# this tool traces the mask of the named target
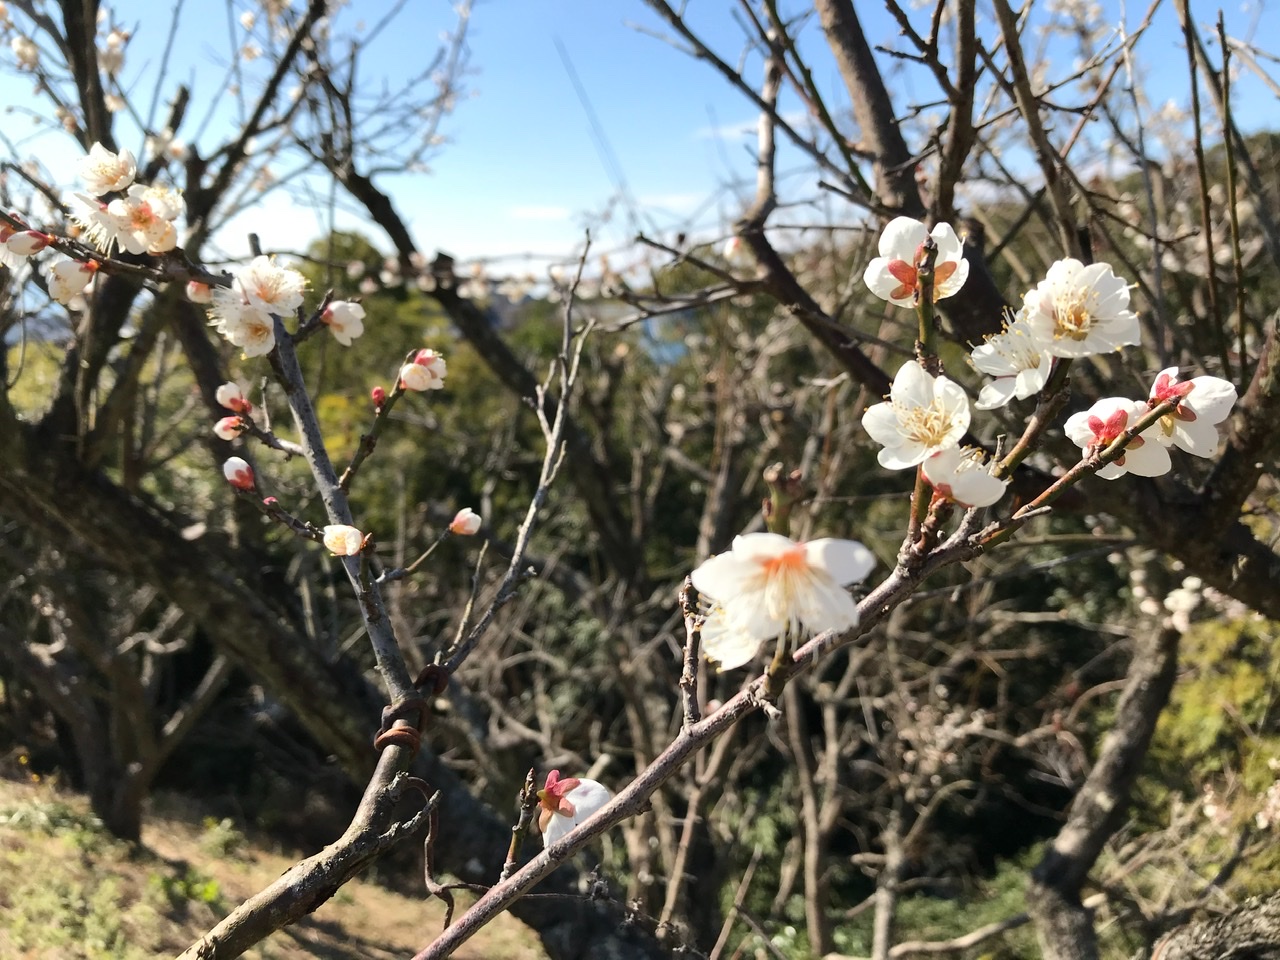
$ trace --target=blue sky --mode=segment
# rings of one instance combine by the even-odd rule
[[[431,171],[387,178],[383,186],[397,197],[423,250],[445,249],[461,258],[505,255],[504,269],[520,271],[520,254],[568,254],[581,241],[583,224],[606,209],[617,190],[556,44],[566,50],[647,229],[669,233],[687,222],[708,237],[727,228],[750,190],[754,117],[750,104],[707,66],[644,31],[668,32],[640,0],[477,0],[468,33],[472,72],[465,80],[470,93],[443,127],[449,141],[430,161]],[[237,28],[220,3],[188,3],[175,57],[178,77],[195,79],[197,104],[213,93]],[[376,66],[394,80],[413,73],[453,21],[452,7],[439,0],[410,0],[397,28],[378,39]],[[1186,60],[1172,3],[1167,0],[1137,53],[1152,103],[1187,102]],[[318,232],[317,219],[281,193],[235,225],[237,236],[256,228],[269,248],[300,249]],[[154,4],[118,4],[116,18],[135,32],[123,77],[140,91],[150,91],[157,48],[169,24],[154,17]],[[736,63],[745,45],[732,0],[688,0],[690,20],[728,61]],[[1280,125],[1280,102],[1273,93],[1246,72],[1238,82],[1241,121],[1251,128]],[[1236,1],[1226,13],[1229,33],[1268,43],[1280,20],[1261,0]],[[801,35],[802,48],[812,52],[816,79],[834,106],[844,107],[843,89],[814,22]],[[902,46],[896,25],[878,3],[857,3],[871,43]],[[56,135],[35,142],[54,174],[70,177],[70,143]],[[372,24],[390,4],[385,0],[356,0],[337,17],[337,25]],[[611,222],[596,225],[598,249],[618,248],[634,231],[619,210]],[[1099,3],[1102,23],[1137,25],[1146,4]],[[898,70],[893,87],[903,98],[932,96],[929,83],[918,71]],[[0,77],[0,94],[10,106],[30,100],[30,77]],[[26,135],[30,121],[11,110],[0,118],[0,129],[9,137]],[[1048,48],[1056,73],[1069,71],[1073,52],[1059,39]],[[1216,19],[1217,4],[1191,0],[1192,11],[1204,30]],[[784,152],[782,168],[799,168],[798,156]],[[991,18],[979,2],[980,29],[990,30]],[[807,197],[812,179],[806,172],[796,182]],[[924,30],[929,10],[910,12]],[[249,76],[267,69],[265,59],[249,66]],[[758,60],[747,59],[748,71],[758,76]],[[241,245],[227,237],[229,250]]]

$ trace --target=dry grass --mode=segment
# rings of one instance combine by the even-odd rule
[[[0,956],[12,960],[116,960],[176,956],[232,907],[274,879],[292,864],[294,858],[271,850],[227,821],[201,820],[198,813],[152,814],[144,833],[145,853],[135,853],[100,830],[82,797],[62,793],[50,785],[0,781]],[[442,924],[443,908],[438,902],[406,897],[365,881],[354,881],[308,918],[278,933],[245,955],[254,960],[396,960],[413,955]],[[534,934],[513,918],[504,915],[456,955],[473,960],[540,960],[545,956]]]

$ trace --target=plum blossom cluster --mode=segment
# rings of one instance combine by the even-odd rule
[[[1065,424],[1065,432],[1086,454],[1103,450],[1125,434],[1139,426],[1138,421],[1159,405],[1173,404],[1172,408],[1131,438],[1120,456],[1097,471],[1098,477],[1114,479],[1129,473],[1141,476],[1159,476],[1171,470],[1170,448],[1175,447],[1201,458],[1212,457],[1218,448],[1218,426],[1227,418],[1238,396],[1233,384],[1220,378],[1204,376],[1179,381],[1176,368],[1167,368],[1157,375],[1146,401],[1104,397],[1087,410],[1072,415]]]
[[[978,410],[994,409],[1044,391],[1055,364],[1119,349],[1140,342],[1139,319],[1130,306],[1130,286],[1105,263],[1087,264],[1068,257],[1054,263],[999,332],[972,350],[970,361],[976,369],[992,378],[981,390],[975,405]],[[967,507],[987,506],[1000,500],[1007,482],[993,475],[980,450],[960,446],[970,426],[970,403],[964,389],[940,373],[934,376],[914,359],[900,367],[885,401],[867,409],[861,423],[879,445],[878,462],[889,470],[918,466],[937,494]],[[1175,446],[1199,457],[1213,456],[1218,442],[1217,428],[1235,403],[1236,389],[1227,381],[1208,376],[1179,382],[1176,367],[1160,372],[1146,401],[1106,398],[1068,419],[1064,431],[1088,456],[1124,439],[1122,452],[1096,472],[1108,480],[1130,473],[1157,477],[1172,468],[1168,448]],[[917,305],[922,292],[918,269],[927,239],[935,243],[933,300],[957,294],[969,273],[960,242],[951,226],[939,223],[931,231],[917,221],[902,217],[888,223],[879,241],[879,254],[867,267],[863,277],[871,292],[897,305]],[[1169,413],[1135,431],[1139,419],[1159,404],[1175,404]]]
[[[138,162],[127,148],[114,153],[96,141],[79,164],[78,174],[86,190],[68,195],[65,199],[72,221],[80,231],[83,239],[107,255],[115,248],[134,254],[160,255],[173,250],[178,244],[177,222],[187,211],[181,192],[163,184],[146,185],[135,182]],[[109,201],[102,198],[113,195]]]
[[[293,315],[302,305],[307,280],[298,271],[279,265],[270,257],[261,254],[234,273],[229,287],[213,287],[197,282],[188,284],[187,295],[194,302],[210,304],[210,322],[221,336],[242,349],[245,358],[264,356],[272,351],[276,344],[275,318]],[[338,343],[348,346],[364,332],[365,310],[359,303],[333,300],[319,314],[319,322],[328,328]]]
[[[874,554],[858,541],[828,538],[799,543],[777,533],[751,533],[735,537],[731,549],[708,559],[692,572],[692,581],[706,609],[701,635],[704,655],[719,662],[721,670],[733,669],[752,661],[761,643],[785,634],[796,638],[804,633],[847,630],[858,623],[858,606],[844,587],[864,580],[877,563]]]

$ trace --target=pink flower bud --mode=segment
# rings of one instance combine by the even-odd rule
[[[13,253],[25,257],[29,257],[44,249],[53,240],[53,236],[32,230],[15,233],[5,241],[6,248]]]
[[[386,402],[387,395],[385,389],[380,385],[374,387],[371,391],[371,399],[376,409],[380,410]]]
[[[263,499],[263,505],[270,508],[278,507],[278,497],[270,496]]]
[[[235,382],[228,382],[219,386],[215,393],[215,400],[221,406],[248,417],[252,414],[252,405],[246,400],[240,387]]]
[[[477,533],[482,523],[482,518],[469,508],[464,508],[457,513],[449,527],[450,532],[456,535],[469,536]]]
[[[222,418],[215,423],[213,430],[216,436],[225,441],[230,441],[235,439],[246,429],[246,425],[240,416],[231,416]]]
[[[224,475],[230,484],[240,490],[249,491],[253,490],[255,486],[254,472],[248,462],[239,457],[232,457],[224,462],[223,469]]]
[[[207,304],[212,302],[212,288],[208,284],[198,281],[193,280],[188,282],[186,289],[186,296],[191,302],[199,304]]]

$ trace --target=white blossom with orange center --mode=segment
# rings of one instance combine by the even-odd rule
[[[884,447],[878,454],[878,462],[887,469],[905,469],[916,465],[937,452],[958,446],[970,423],[969,399],[958,385],[944,376],[935,377],[926,372],[917,361],[904,363],[896,374],[887,401],[872,406],[863,414],[862,425],[873,439]]]
[[[143,186],[136,183],[129,187],[126,196],[112,201],[107,208],[108,213],[116,219],[118,229],[117,242],[123,249],[135,254],[149,253],[158,254],[172,250],[177,244],[178,237],[175,222],[185,211],[185,204],[180,193],[162,185]]]
[[[703,634],[704,653],[720,662],[720,670],[732,669],[751,661],[761,643],[787,631],[796,634],[848,629],[858,622],[857,605],[844,587],[864,579],[876,565],[876,557],[857,541],[829,538],[800,543],[775,533],[754,533],[736,536],[730,550],[709,558],[692,572],[692,582],[710,609]]]
[[[933,301],[952,296],[959,291],[967,279],[969,266],[963,255],[963,245],[950,224],[938,223],[931,231],[920,221],[907,217],[897,217],[887,224],[878,242],[879,256],[873,259],[864,272],[864,281],[874,294],[898,306],[910,306],[914,304],[918,288],[918,266],[924,241],[931,236],[938,247],[934,264]]]
[[[1020,311],[999,333],[987,338],[985,342],[971,352],[971,361],[976,369],[996,379],[983,386],[975,405],[980,410],[994,409],[1005,405],[1015,398],[1024,399],[1041,391],[1046,383],[1053,361],[1047,346],[1027,323],[1024,311]]]
[[[293,314],[302,303],[306,279],[296,270],[277,266],[271,257],[260,255],[236,273],[235,284],[250,302],[275,315],[284,316]]]
[[[117,154],[109,150],[97,141],[91,145],[88,154],[79,161],[78,172],[89,193],[96,197],[111,192],[123,191],[133,183],[137,170],[136,159],[129,149],[121,149]]]
[[[1177,380],[1177,367],[1171,367],[1159,372],[1151,389],[1149,402],[1153,405],[1170,400],[1177,400],[1177,407],[1159,421],[1162,442],[1176,446],[1187,452],[1200,457],[1211,457],[1216,453],[1218,444],[1218,425],[1227,418],[1237,399],[1237,388],[1227,380],[1210,376],[1200,376],[1187,381]]]
[[[1130,291],[1124,280],[1116,276],[1108,263],[1085,264],[1073,258],[1055,261],[1040,284],[1024,296],[1024,309],[1030,330],[1053,356],[1068,358],[1085,357],[1140,343],[1140,329],[1137,315],[1129,309]]]

